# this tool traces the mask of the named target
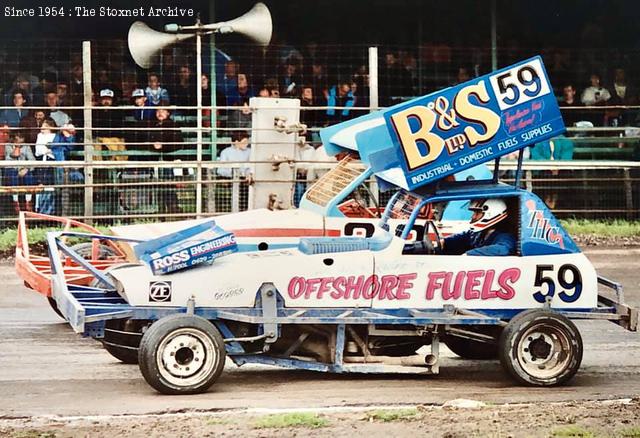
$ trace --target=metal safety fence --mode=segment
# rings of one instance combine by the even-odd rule
[[[30,162],[21,163],[32,172],[52,171],[63,173],[63,182],[59,184],[28,186],[3,186],[0,192],[0,219],[3,228],[15,224],[19,209],[105,223],[124,223],[153,220],[173,220],[217,215],[247,210],[251,186],[261,184],[284,187],[293,199],[299,189],[306,190],[315,181],[310,179],[268,180],[248,181],[237,172],[246,162],[213,162],[201,163],[204,177],[199,181],[195,176],[196,162],[104,162],[91,164],[93,172],[100,176],[90,185],[72,179],[71,175],[84,169],[80,163],[60,162],[53,168],[44,163]],[[599,219],[621,218],[631,220],[640,220],[640,163],[621,162],[597,163],[586,161],[563,162],[555,161],[525,162],[522,184],[524,188],[534,191],[552,208],[557,216]],[[345,198],[362,197],[370,207],[382,204],[390,197],[390,193],[366,190],[362,192],[357,191]],[[502,161],[501,181],[513,182],[515,162]],[[328,170],[336,166],[335,162],[299,162],[294,164]],[[197,213],[195,191],[199,184],[204,191],[202,213]],[[92,191],[92,215],[85,215],[85,192]],[[222,169],[235,170],[232,177],[218,177],[217,172]],[[266,200],[255,207],[277,209]],[[0,162],[0,170],[4,172],[10,168],[7,162]],[[367,182],[370,186],[377,187],[372,180]]]
[[[298,48],[283,44],[263,48],[234,44],[209,45],[203,54],[204,78],[196,84],[194,44],[181,43],[164,50],[157,65],[148,71],[135,67],[124,40],[81,43],[77,41],[0,41],[0,179],[0,227],[12,225],[21,209],[105,222],[181,218],[220,214],[249,208],[251,188],[267,185],[286,186],[293,206],[315,177],[308,169],[319,161],[302,152],[285,160],[294,169],[292,179],[251,179],[246,170],[258,162],[234,161],[220,155],[232,144],[235,133],[275,128],[271,126],[252,126],[251,96],[300,99],[300,121],[307,126],[303,141],[290,143],[293,150],[299,145],[321,146],[318,132],[320,128],[481,75],[490,69],[490,52],[485,48],[463,49],[441,45],[369,47],[357,45],[307,45]],[[543,55],[568,128],[567,136],[531,149],[525,184],[542,195],[559,216],[638,219],[640,142],[639,109],[632,79],[639,75],[636,51],[544,49]],[[501,66],[540,51],[500,49],[498,53]],[[198,85],[204,98],[200,109],[195,98]],[[262,201],[252,207],[278,207]],[[251,148],[267,147],[255,141]]]

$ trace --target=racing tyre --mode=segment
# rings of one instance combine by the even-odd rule
[[[463,359],[478,360],[493,360],[498,359],[498,345],[494,343],[489,343],[477,341],[470,339],[451,335],[447,335],[445,342],[446,346],[454,353]]]
[[[47,296],[47,299],[49,304],[52,309],[57,315],[63,319],[65,319],[64,316],[59,309],[57,303],[53,297],[49,296]]]
[[[138,352],[141,333],[127,330],[126,320],[108,320],[105,324],[105,331],[102,343],[106,351],[112,356],[118,360],[126,364],[138,364]]]
[[[204,318],[182,314],[174,314],[160,319],[151,325],[142,337],[138,359],[141,372],[148,384],[161,393],[170,395],[187,394],[195,394],[204,392],[217,380],[223,369],[226,356],[226,352],[223,339],[216,327]]]
[[[554,386],[563,384],[570,380],[576,373],[580,366],[583,354],[583,347],[581,335],[576,327],[569,319],[562,315],[548,310],[539,310],[535,309],[520,313],[509,322],[502,333],[499,343],[499,355],[502,366],[517,381],[523,384],[534,386]]]

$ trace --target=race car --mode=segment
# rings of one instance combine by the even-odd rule
[[[162,394],[203,393],[219,378],[227,357],[237,365],[250,363],[329,372],[438,374],[440,341],[461,357],[472,359],[500,359],[505,371],[523,385],[546,386],[565,384],[578,372],[584,351],[581,336],[572,319],[605,319],[636,332],[639,311],[624,304],[621,285],[597,275],[592,265],[538,196],[519,188],[522,159],[521,151],[514,185],[498,182],[499,158],[565,130],[540,57],[536,57],[460,85],[321,131],[322,140],[329,154],[356,149],[364,165],[374,173],[379,184],[397,188],[371,232],[360,235],[304,237],[291,246],[239,251],[200,263],[203,252],[221,250],[220,245],[164,237],[140,243],[157,264],[138,263],[113,267],[106,272],[94,268],[63,240],[70,237],[97,240],[124,240],[128,238],[72,232],[49,233],[53,296],[62,314],[77,332],[100,339],[112,333],[108,346],[128,360],[137,361],[144,379]],[[504,240],[512,243],[505,254],[449,251],[450,240],[442,237],[431,213],[435,206],[458,202],[474,211],[470,225],[491,230],[499,221]],[[95,279],[94,287],[74,285],[65,280],[63,260],[70,259],[89,271]],[[495,159],[494,177],[486,180],[449,181],[449,176]],[[302,201],[319,205],[322,192],[311,189]],[[484,215],[482,206],[494,203],[505,207],[495,215]],[[179,258],[165,256],[165,247],[181,253]],[[230,243],[225,226],[216,220],[226,243]]]

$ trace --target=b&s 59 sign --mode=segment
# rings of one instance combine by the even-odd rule
[[[540,57],[535,57],[514,65],[450,88],[389,108],[384,115],[387,127],[398,152],[400,164],[403,169],[410,190],[446,176],[501,156],[562,133],[565,129],[557,103]]]

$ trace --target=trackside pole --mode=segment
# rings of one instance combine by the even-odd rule
[[[92,91],[91,86],[92,82],[91,69],[91,45],[90,41],[83,41],[82,46],[83,86],[84,107],[83,111],[84,117],[84,176],[85,180],[84,195],[84,214],[87,224],[92,224],[93,208],[93,168],[92,164],[94,151],[92,127],[92,113],[91,109],[92,101]]]
[[[369,47],[368,51],[369,59],[369,88],[370,112],[374,112],[378,110],[379,103],[378,86],[378,47]]]
[[[197,78],[197,84],[196,88],[197,92],[197,152],[196,183],[196,217],[199,218],[202,216],[202,164],[203,156],[202,152],[203,148],[203,135],[202,131],[203,127],[202,112],[202,36],[200,32],[196,32],[196,48]]]

